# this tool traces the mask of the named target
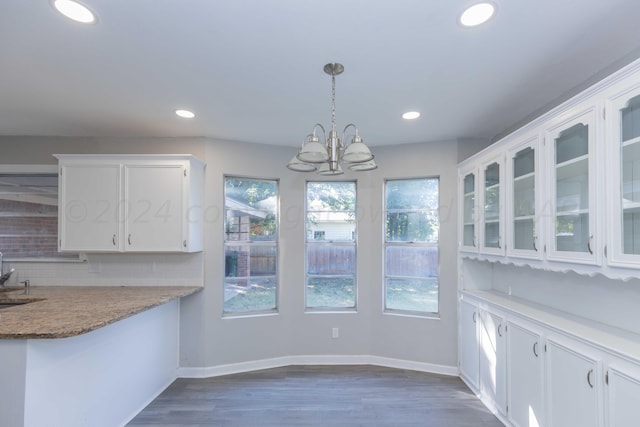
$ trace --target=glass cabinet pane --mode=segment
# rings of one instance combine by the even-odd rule
[[[556,227],[555,232],[557,251],[587,252],[589,239],[589,197],[588,130],[588,125],[582,124],[576,124],[570,128],[562,131],[555,140],[556,198]]]
[[[623,254],[640,254],[640,95],[630,99],[625,108],[621,109],[621,167],[622,173],[621,190],[622,198],[621,202]]]
[[[513,221],[514,239],[513,243],[514,249],[527,250],[535,250],[535,149],[528,147],[516,153],[513,159],[513,171],[514,175],[513,192]]]
[[[475,175],[471,173],[464,177],[463,186],[464,195],[463,218],[463,246],[475,246],[475,228],[474,224],[475,218]]]
[[[499,235],[499,212],[500,202],[499,189],[500,185],[499,168],[499,163],[493,163],[486,167],[484,175],[485,180],[484,205],[484,246],[491,248],[500,248]]]

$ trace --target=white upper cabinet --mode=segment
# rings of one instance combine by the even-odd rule
[[[503,156],[498,156],[481,163],[480,167],[481,177],[481,204],[482,208],[480,222],[480,253],[502,255],[505,253],[503,237],[504,233],[504,173]]]
[[[543,242],[541,238],[541,228],[540,219],[543,213],[541,203],[541,174],[539,142],[539,136],[535,135],[516,145],[508,151],[506,165],[507,184],[506,193],[506,232],[507,236],[506,249],[508,256],[539,259],[543,252]]]
[[[474,168],[461,170],[459,188],[462,195],[461,212],[459,220],[461,225],[460,236],[460,250],[467,252],[478,252],[477,237],[477,217],[476,213],[478,210],[477,185],[477,170]]]
[[[545,140],[547,145],[549,182],[549,204],[551,211],[547,244],[548,258],[552,260],[592,264],[599,263],[598,243],[601,239],[597,232],[596,213],[598,197],[597,192],[597,178],[595,173],[596,145],[595,107],[547,130]]]
[[[120,164],[73,164],[60,164],[59,177],[59,251],[94,251],[107,252],[118,251],[120,235],[120,216],[118,204],[121,172]]]
[[[204,164],[190,155],[133,155],[129,156],[95,155],[59,155],[60,170],[59,213],[59,250],[81,252],[201,252],[203,245],[202,215],[203,211]]]
[[[640,87],[636,87],[615,97],[610,101],[608,110],[610,114],[609,123],[609,162],[607,170],[612,172],[608,174],[610,195],[608,202],[610,218],[608,224],[610,232],[607,246],[608,250],[609,264],[614,266],[635,268],[640,267]]]

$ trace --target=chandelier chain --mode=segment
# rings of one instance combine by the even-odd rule
[[[332,74],[332,130],[335,131],[336,129],[336,117],[335,98],[336,98],[335,93],[335,74]]]

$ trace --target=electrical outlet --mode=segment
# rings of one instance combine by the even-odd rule
[[[332,338],[337,339],[335,338],[339,338],[339,328],[335,327],[333,328],[332,329]]]

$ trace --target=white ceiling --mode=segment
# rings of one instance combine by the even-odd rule
[[[343,62],[346,72],[337,78],[337,123],[340,128],[353,121],[369,145],[438,141],[456,138],[493,138],[547,108],[566,95],[640,56],[640,2],[636,0],[495,0],[499,12],[487,25],[469,30],[457,25],[458,14],[475,0],[83,0],[98,16],[98,24],[85,26],[59,16],[48,0],[0,0],[0,135],[169,137],[200,136],[248,142],[298,146],[316,121],[329,126],[331,81],[321,68],[328,62]],[[173,114],[175,108],[189,108],[198,114],[194,120],[180,119]],[[406,110],[422,111],[422,117],[410,123],[399,117]]]

